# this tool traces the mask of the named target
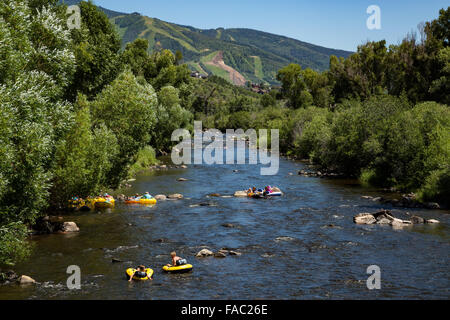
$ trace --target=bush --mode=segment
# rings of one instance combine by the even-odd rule
[[[149,167],[158,163],[155,152],[153,148],[149,146],[147,146],[140,150],[137,155],[137,161],[131,166],[129,171],[128,173],[128,177],[133,177],[140,172],[141,172],[149,168]]]
[[[18,221],[18,222],[9,223],[9,224],[0,226],[0,265],[13,265],[18,262],[19,262],[29,255],[31,248],[29,244],[25,242],[27,235],[27,229],[22,222]]]

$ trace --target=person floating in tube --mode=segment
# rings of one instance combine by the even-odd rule
[[[130,283],[132,281],[134,277],[141,278],[145,278],[147,277],[147,273],[145,272],[146,268],[145,266],[141,265],[139,266],[138,266],[136,271],[132,274],[129,280]],[[148,279],[152,280],[154,279],[150,278]]]
[[[168,267],[174,267],[183,265],[187,264],[187,260],[177,256],[175,251],[173,252],[171,252],[172,262],[172,264],[167,264]]]

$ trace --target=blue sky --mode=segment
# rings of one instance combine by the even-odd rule
[[[112,10],[130,13],[135,11],[147,16],[179,24],[192,26],[197,28],[208,29],[221,27],[228,28],[249,28],[286,36],[325,47],[355,51],[358,45],[370,40],[377,40],[386,39],[389,44],[398,44],[408,32],[416,30],[419,23],[437,18],[439,9],[449,7],[449,1],[439,0],[372,0],[368,1],[362,0],[308,0],[262,0],[256,1],[244,0],[210,1],[202,0],[171,0],[167,1],[155,0],[93,0],[96,4]],[[365,10],[371,5],[378,5],[381,10],[381,30],[369,30],[366,26],[366,22],[369,17]]]

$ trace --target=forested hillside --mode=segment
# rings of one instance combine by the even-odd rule
[[[256,83],[262,82],[277,83],[276,74],[279,69],[292,62],[319,71],[328,69],[330,55],[347,58],[351,53],[347,51],[330,49],[314,45],[286,37],[250,29],[225,29],[221,28],[208,30],[203,30],[188,26],[184,26],[163,21],[156,18],[150,18],[136,13],[128,14],[115,12],[107,9],[101,8],[116,26],[122,39],[122,48],[139,37],[148,40],[150,52],[167,48],[173,52],[179,51],[183,54],[184,60],[192,70],[220,76],[241,86],[243,81],[236,81],[231,77],[229,72],[220,67],[215,67],[207,64],[216,56],[210,53],[222,52],[224,64],[234,69],[246,79]],[[80,2],[75,0],[64,3],[75,3]]]

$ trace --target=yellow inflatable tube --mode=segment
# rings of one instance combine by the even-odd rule
[[[140,281],[144,281],[149,280],[152,276],[154,272],[152,269],[148,268],[144,270],[146,271],[144,272],[148,275],[147,276],[143,278],[140,278],[135,276],[134,275],[133,280]],[[137,270],[133,268],[130,268],[126,270],[127,279],[129,280],[130,278]]]
[[[163,270],[164,271],[170,273],[185,273],[189,272],[193,270],[193,266],[190,264],[183,264],[185,265],[175,266],[167,266],[167,265],[162,268]]]
[[[102,198],[96,198],[95,205],[96,208],[110,208],[114,207],[115,203],[115,200],[112,198],[108,199]]]
[[[152,199],[148,199],[132,200],[125,201],[126,204],[137,204],[148,205],[152,205],[157,203],[157,200],[153,198]]]

